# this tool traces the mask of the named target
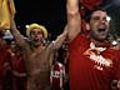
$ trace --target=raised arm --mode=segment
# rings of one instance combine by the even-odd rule
[[[68,26],[68,37],[71,42],[80,32],[81,30],[81,19],[79,11],[79,0],[67,0],[67,18],[68,24],[67,22]]]
[[[67,37],[68,34],[67,25],[64,29],[63,33],[58,36],[55,41],[52,41],[50,45],[49,45],[47,49],[49,51],[47,52],[49,56],[54,56],[55,52],[60,48]],[[49,59],[48,58],[50,65],[52,65],[53,59],[53,58]]]
[[[16,40],[16,43],[20,45],[21,46],[25,46],[26,44],[25,40],[24,39],[22,34],[21,36],[21,32],[20,34],[19,30],[17,30],[15,22],[13,18],[11,18],[11,31],[14,36]]]
[[[54,42],[54,49],[59,49],[60,48],[67,37],[68,32],[67,27],[67,25],[64,29],[63,33],[58,36]]]
[[[63,33],[58,36],[57,36],[56,40],[51,42],[52,43],[48,46],[48,50],[51,52],[58,50],[60,48],[67,37],[68,34],[67,25],[64,29]]]

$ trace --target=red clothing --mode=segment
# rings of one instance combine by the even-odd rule
[[[96,8],[96,6],[98,6],[104,1],[102,0],[80,0],[80,4],[81,3],[90,10],[92,10]]]
[[[10,59],[11,57],[10,61],[13,73],[13,90],[26,90],[27,80],[26,72],[23,59],[22,60],[22,55],[17,55],[17,53],[10,52],[9,55],[10,53]]]
[[[51,71],[51,75],[50,76],[51,82],[52,90],[61,90],[63,87],[64,80],[65,74],[65,69],[62,63],[58,62],[56,62],[52,67]]]
[[[101,50],[99,54],[96,54],[95,50],[90,50],[90,47],[91,41],[83,35],[79,35],[70,43],[69,48],[69,55],[70,53],[69,60],[69,66],[70,84],[70,90],[110,90],[111,81],[114,79],[120,80],[120,58],[119,51],[112,49],[106,45],[105,46],[102,51]]]
[[[5,77],[7,69],[6,65],[5,65],[7,61],[7,54],[8,56],[7,50],[7,46],[3,46],[5,47],[1,47],[0,50],[0,90],[3,90],[5,87],[4,83],[5,81]]]
[[[21,74],[26,72],[25,69],[24,62],[22,58],[22,55],[17,55],[16,53],[12,53],[11,51],[10,55],[11,53],[10,58],[11,56],[11,61],[10,61],[12,65],[11,65],[13,70],[16,72]]]
[[[8,53],[7,52],[7,48],[5,47],[1,48],[0,49],[0,78],[5,72],[5,67],[4,66],[7,60],[6,59]]]

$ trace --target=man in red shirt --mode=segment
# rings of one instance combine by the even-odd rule
[[[111,44],[107,39],[109,32],[109,22],[107,19],[108,16],[106,11],[99,9],[95,10],[91,15],[89,24],[91,29],[90,33],[87,36],[79,32],[81,32],[81,19],[79,11],[79,5],[78,0],[67,0],[67,9],[68,25],[67,23],[68,29],[68,36],[70,41],[69,46],[69,68],[70,86],[70,90],[109,90],[113,89],[116,90],[120,90],[120,52],[114,49],[113,48]]]

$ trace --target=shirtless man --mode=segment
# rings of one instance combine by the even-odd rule
[[[50,84],[49,79],[50,73],[50,69],[52,62],[55,50],[59,49],[64,41],[66,37],[67,33],[67,30],[64,30],[64,31],[61,35],[57,37],[57,39],[48,45],[45,44],[44,41],[47,37],[48,35],[46,28],[44,26],[36,24],[31,24],[27,30],[27,34],[30,40],[30,43],[29,43],[24,40],[19,32],[16,27],[14,20],[12,18],[12,23],[11,30],[13,34],[15,37],[16,41],[21,47],[23,51],[23,55],[25,64],[27,70],[28,78],[28,84],[27,89],[30,90],[50,90]]]

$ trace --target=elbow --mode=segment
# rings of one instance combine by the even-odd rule
[[[71,17],[75,16],[79,14],[79,8],[75,7],[70,7],[68,4],[67,7],[67,12],[68,16],[72,16]]]

